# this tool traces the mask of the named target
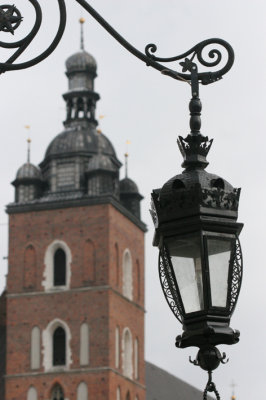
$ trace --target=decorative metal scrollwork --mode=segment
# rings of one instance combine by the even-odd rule
[[[242,257],[242,253],[240,243],[237,237],[235,245],[235,251],[233,255],[232,275],[231,286],[230,309],[230,313],[232,314],[235,308],[237,302],[241,287],[243,272]]]
[[[233,64],[234,60],[234,53],[232,47],[225,41],[221,39],[209,39],[201,42],[184,53],[174,57],[166,58],[158,57],[154,55],[157,49],[156,44],[147,44],[144,54],[138,50],[128,42],[105,20],[92,8],[86,0],[74,0],[78,3],[95,19],[124,47],[135,56],[150,66],[175,79],[188,82],[200,82],[203,84],[208,84],[221,79],[224,74],[229,71]],[[0,72],[12,70],[16,70],[30,67],[42,61],[52,53],[60,41],[64,31],[66,22],[65,0],[57,0],[59,6],[60,16],[59,28],[53,41],[49,47],[41,54],[30,61],[18,64],[13,64],[14,62],[30,44],[40,29],[42,18],[42,13],[38,0],[27,0],[32,4],[35,9],[36,15],[36,22],[31,32],[23,39],[14,43],[8,43],[0,41],[0,47],[5,48],[17,48],[16,52],[4,63],[0,63]],[[22,20],[21,12],[15,6],[7,5],[2,5],[0,8],[0,31],[13,33],[19,26]],[[204,57],[203,53],[206,47],[212,45],[219,45],[227,52],[227,61],[223,68],[217,71],[201,72],[197,72],[196,58],[202,66],[209,68],[218,66],[222,60],[222,52],[216,48],[212,48],[208,53],[209,61]],[[167,67],[160,62],[166,63],[180,61],[182,68],[182,72],[178,72]],[[196,87],[196,93],[199,93]]]
[[[182,323],[182,317],[181,319],[182,311],[182,306],[179,301],[178,296],[175,290],[176,285],[174,281],[175,280],[171,266],[169,262],[167,254],[164,248],[159,255],[159,276],[164,295],[169,306],[176,318]]]
[[[222,54],[220,50],[215,48],[208,51],[208,57],[214,61],[206,60],[203,55],[203,51],[210,45],[220,45],[227,53],[227,62],[223,68],[215,72],[208,72],[198,73],[198,79],[203,84],[209,84],[221,79],[224,74],[230,70],[234,62],[234,53],[232,48],[225,40],[215,38],[203,41],[199,43],[186,52],[174,57],[164,58],[155,56],[154,54],[157,50],[157,46],[154,44],[148,44],[145,49],[145,53],[149,59],[158,62],[162,62],[166,63],[185,60],[179,63],[182,67],[182,73],[178,73],[179,77],[182,77],[182,79],[190,81],[191,79],[191,74],[185,74],[183,73],[189,71],[190,73],[195,65],[195,56],[200,64],[208,68],[215,67],[221,63],[222,59]],[[166,69],[163,73],[174,77],[172,71]]]
[[[22,63],[14,64],[14,62],[27,48],[36,36],[41,26],[42,20],[42,11],[38,1],[36,0],[27,0],[31,3],[35,10],[35,22],[33,27],[29,34],[21,40],[14,42],[8,42],[0,41],[0,47],[7,49],[17,49],[11,57],[5,62],[0,62],[0,73],[13,70],[18,70],[28,68],[39,63],[49,56],[55,49],[59,43],[63,35],[66,23],[66,9],[64,0],[57,0],[59,8],[60,17],[58,30],[52,42],[45,51],[36,57],[28,61]],[[22,21],[23,18],[20,11],[15,6],[1,5],[0,8],[0,30],[1,32],[14,34],[15,29],[17,29]]]

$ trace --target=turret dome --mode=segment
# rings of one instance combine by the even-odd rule
[[[120,193],[139,193],[138,187],[137,187],[136,183],[132,180],[130,178],[126,177],[120,181]]]
[[[106,155],[100,153],[95,155],[94,155],[89,162],[88,167],[88,172],[93,171],[101,170],[104,171],[116,172],[117,171],[117,167],[115,167],[110,158]]]
[[[16,180],[25,179],[41,179],[41,170],[36,166],[28,162],[24,164],[18,169],[16,176]]]

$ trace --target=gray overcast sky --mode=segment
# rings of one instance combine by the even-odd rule
[[[173,56],[185,51],[200,41],[212,37],[220,37],[228,41],[235,50],[236,60],[232,69],[221,81],[200,90],[203,105],[202,118],[202,133],[215,139],[208,158],[210,162],[208,170],[221,176],[237,187],[242,187],[239,220],[246,225],[240,237],[244,255],[244,279],[239,302],[231,322],[232,327],[241,331],[240,343],[231,347],[223,347],[230,359],[228,364],[219,368],[213,375],[222,399],[229,399],[231,394],[230,383],[235,380],[237,399],[264,398],[266,389],[265,370],[266,346],[265,342],[266,320],[266,298],[264,293],[266,285],[265,244],[265,141],[266,46],[265,1],[215,0],[92,0],[91,4],[123,35],[142,51],[147,43],[153,42],[158,45],[158,55]],[[153,228],[148,210],[150,192],[181,171],[181,158],[176,143],[177,135],[188,135],[190,87],[186,84],[175,81],[151,69],[121,48],[90,16],[83,12],[85,19],[85,48],[98,60],[98,75],[95,89],[102,95],[97,110],[98,115],[105,115],[100,127],[115,146],[119,159],[123,161],[126,139],[130,140],[129,174],[137,183],[145,199],[142,205],[142,218],[148,225],[149,231],[146,238],[146,358],[203,390],[208,375],[188,362],[188,355],[196,356],[196,349],[177,350],[174,346],[175,336],[181,332],[181,326],[172,314],[165,301],[159,285],[157,269],[157,249],[152,247]],[[81,10],[74,0],[66,0],[68,11],[67,28],[63,39],[56,51],[46,61],[28,70],[6,73],[0,77],[1,103],[1,212],[0,285],[4,287],[7,261],[2,259],[7,253],[7,217],[4,211],[6,204],[13,200],[14,191],[10,183],[14,178],[17,170],[26,160],[26,124],[31,125],[32,148],[32,162],[37,164],[42,161],[48,143],[62,130],[62,121],[65,116],[64,103],[60,95],[67,90],[64,60],[79,48],[79,20]],[[40,0],[44,10],[44,21],[42,30],[22,59],[26,60],[46,47],[55,31],[58,17],[56,1]],[[26,33],[33,22],[33,13],[29,1],[16,1],[24,17],[18,37]],[[7,57],[6,51],[1,51],[1,61]],[[8,35],[1,33],[1,41]]]

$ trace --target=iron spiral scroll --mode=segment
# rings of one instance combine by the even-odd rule
[[[8,42],[0,41],[0,48],[9,49],[15,49],[15,52],[4,62],[0,62],[0,73],[8,71],[25,69],[33,66],[39,63],[49,56],[55,49],[59,43],[63,35],[66,24],[66,9],[64,0],[57,0],[60,16],[58,29],[54,38],[50,45],[42,53],[28,61],[14,64],[14,63],[23,52],[27,49],[38,33],[42,23],[42,10],[38,1],[36,0],[25,0],[33,6],[35,13],[35,22],[32,29],[23,39],[13,42]],[[4,4],[0,6],[0,31],[14,35],[17,28],[18,29],[23,20],[22,14],[16,6]]]
[[[203,84],[209,84],[218,80],[231,69],[234,62],[234,52],[230,44],[223,40],[218,38],[204,40],[193,47],[189,50],[177,56],[165,58],[155,56],[157,48],[155,44],[148,44],[145,49],[144,53],[138,50],[127,41],[101,16],[97,12],[86,0],[73,0],[73,2],[79,3],[92,17],[98,21],[103,28],[109,32],[109,34],[131,53],[142,61],[148,66],[155,68],[162,73],[175,79],[193,84],[193,69],[198,68],[198,64],[208,69],[213,69],[202,72],[197,72],[197,81]],[[13,70],[17,70],[31,67],[45,59],[55,50],[63,35],[66,24],[66,11],[65,0],[56,0],[58,4],[60,17],[58,30],[52,42],[45,51],[36,57],[26,62],[14,64],[14,63],[21,54],[26,50],[37,34],[41,26],[42,20],[42,11],[38,0],[23,0],[31,3],[35,10],[36,20],[31,32],[23,39],[12,43],[0,41],[0,48],[11,49],[16,49],[13,55],[5,62],[0,62],[0,73]],[[5,34],[8,33],[14,34],[23,20],[23,16],[16,6],[4,4],[0,6],[0,31]],[[165,63],[170,63],[178,61],[182,71],[177,71],[166,66]],[[226,59],[225,65],[216,71],[212,68],[219,66],[223,60],[224,55]],[[206,50],[207,54],[203,55]]]

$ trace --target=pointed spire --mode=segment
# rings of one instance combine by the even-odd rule
[[[84,50],[84,36],[83,25],[85,22],[85,20],[82,16],[79,20],[81,29],[79,30],[81,30],[80,35],[80,48],[83,52]]]
[[[30,163],[30,152],[31,148],[30,150],[31,139],[29,137],[27,140],[28,145],[27,152],[27,163]]]
[[[128,159],[129,155],[128,150],[128,145],[131,143],[128,139],[126,142],[126,151],[124,155],[125,157],[125,178],[129,177],[128,176]]]
[[[128,160],[129,154],[127,153],[125,153],[124,157],[125,155],[125,178],[129,177],[128,176]]]
[[[28,135],[27,144],[28,142],[27,149],[27,163],[30,163],[30,145],[31,143],[30,134]],[[30,129],[30,125],[25,125],[25,129],[29,131]]]

